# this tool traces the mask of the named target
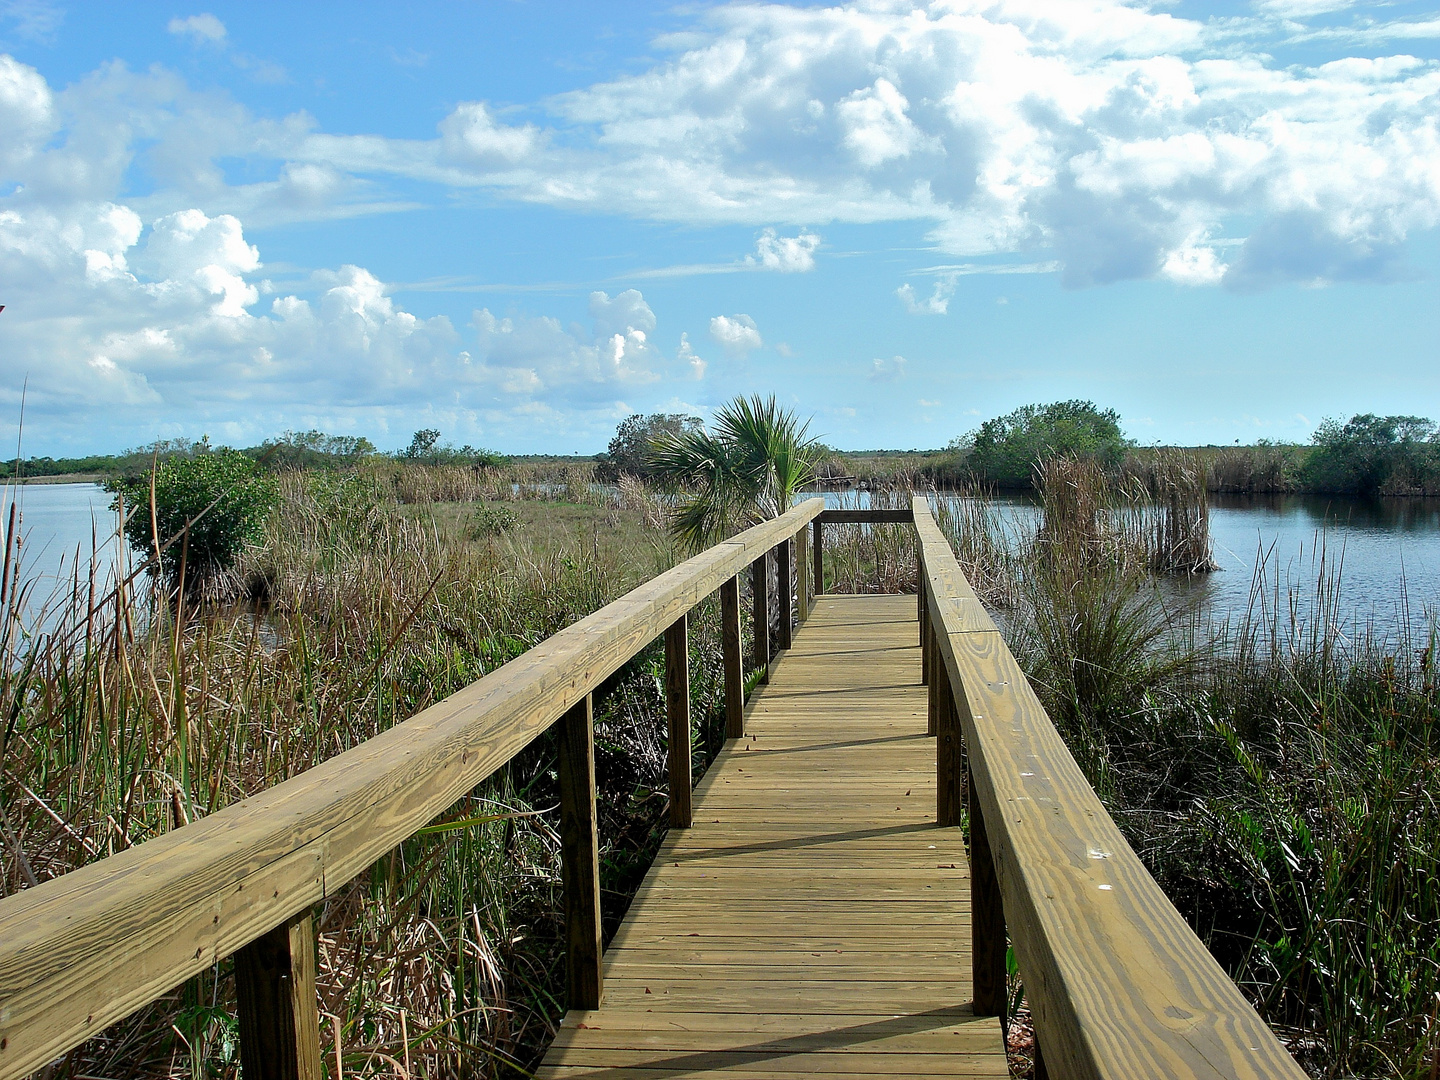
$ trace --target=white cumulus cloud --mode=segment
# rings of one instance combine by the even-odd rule
[[[747,257],[747,263],[764,269],[785,272],[805,272],[815,269],[814,253],[821,243],[821,236],[802,229],[798,235],[793,237],[779,236],[774,228],[766,228],[758,240],[755,254]]]
[[[726,354],[741,358],[764,344],[755,322],[749,315],[737,314],[732,316],[717,315],[711,319],[709,329],[710,337],[725,350]]]

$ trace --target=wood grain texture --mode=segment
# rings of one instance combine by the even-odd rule
[[[21,1077],[320,900],[440,813],[511,758],[704,597],[822,512],[823,500],[812,499],[684,562],[554,636],[477,682],[378,736],[278,786],[161,837],[0,901],[0,1078]]]
[[[247,1080],[322,1080],[325,1071],[322,1067],[316,982],[315,933],[311,913],[307,910],[245,946],[235,955],[235,974],[242,1066]]]
[[[571,1008],[598,1008],[603,995],[601,910],[592,697],[588,696],[565,713],[557,725],[562,877],[568,1002]]]
[[[931,594],[939,657],[953,685],[971,771],[971,797],[985,825],[1009,929],[1049,1071],[1064,1077],[1303,1078],[1304,1073],[1180,916],[1124,839],[1075,762],[988,615],[984,614],[922,497],[913,502],[921,555]]]
[[[1005,1076],[1006,1063],[997,1019],[976,1017],[970,1005],[969,873],[960,829],[935,826],[936,775],[934,743],[925,736],[925,689],[920,686],[914,600],[907,596],[817,596],[809,618],[749,703],[745,737],[729,741],[695,789],[694,825],[667,835],[605,957],[606,1007],[568,1015],[537,1076],[659,1077],[715,1073],[749,1076]]]
[[[692,773],[689,660],[687,617],[683,616],[665,631],[665,690],[668,734],[667,751],[669,786],[669,823],[672,828],[687,828],[691,825],[692,807]]]
[[[741,637],[740,589],[739,575],[727,579],[720,589],[722,633],[722,657],[726,718],[726,738],[737,738],[744,735],[744,679]]]

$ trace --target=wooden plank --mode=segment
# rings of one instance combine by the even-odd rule
[[[601,914],[592,699],[589,695],[580,703],[570,708],[557,725],[562,877],[568,1000],[570,1008],[598,1008],[604,991],[601,958]]]
[[[909,509],[825,509],[816,520],[829,524],[879,524],[883,523],[898,524],[909,524],[915,521],[915,512]]]
[[[83,1040],[325,897],[474,788],[723,582],[818,515],[824,502],[814,498],[686,561],[548,639],[496,671],[390,730],[282,784],[144,844],[0,901],[0,1079],[27,1075]]]
[[[925,689],[920,686],[915,602],[907,597],[816,597],[810,613],[747,706],[745,738],[729,741],[696,788],[692,827],[667,835],[606,955],[606,1007],[569,1016],[537,1075],[674,1076],[713,1072],[745,1076],[1005,1076],[1005,1056],[998,1021],[971,1011],[969,871],[960,830],[936,827],[937,771],[934,743],[925,736]]]
[[[932,597],[939,655],[953,685],[969,758],[971,796],[991,850],[1003,906],[1048,1067],[1066,1077],[1302,1078],[1305,1074],[1189,927],[1125,841],[1051,723],[1003,639],[967,598],[968,585],[923,499],[913,502],[921,555]],[[977,893],[982,859],[975,851]]]
[[[308,910],[243,947],[235,955],[235,973],[242,1065],[246,1080],[323,1080],[321,1057],[316,981],[315,939],[312,916]]]
[[[745,734],[743,672],[743,661],[741,649],[740,581],[737,574],[726,580],[720,588],[722,633],[722,662],[726,716],[726,738],[740,738]]]
[[[668,731],[667,751],[670,805],[669,821],[672,828],[688,828],[692,820],[692,772],[689,664],[687,617],[682,615],[665,633],[665,678]]]

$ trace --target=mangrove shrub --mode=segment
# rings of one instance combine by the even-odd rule
[[[161,566],[168,580],[177,581],[183,557],[188,581],[198,583],[230,567],[246,545],[259,541],[266,518],[278,498],[275,478],[263,474],[256,461],[238,451],[225,447],[190,457],[177,457],[157,462],[149,475],[112,478],[104,487],[116,496],[112,505],[118,509],[122,500],[127,517],[124,528],[127,540],[138,553],[147,554],[161,546]],[[188,537],[164,546],[188,527]],[[151,510],[152,475],[153,479],[153,521]]]
[[[1305,485],[1312,491],[1359,495],[1432,493],[1440,491],[1440,440],[1435,423],[1424,417],[1359,414],[1342,424],[1336,419],[1323,420],[1312,439],[1315,446],[1304,466]]]
[[[1032,487],[1034,466],[1045,460],[1061,456],[1097,460],[1107,469],[1118,468],[1130,443],[1121,432],[1118,413],[1113,409],[1099,409],[1090,401],[1071,400],[1043,405],[1027,405],[1005,415],[985,421],[974,435],[968,466],[979,480],[1005,488]]]

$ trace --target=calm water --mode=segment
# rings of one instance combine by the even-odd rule
[[[1212,544],[1220,572],[1166,583],[1176,604],[1207,613],[1213,621],[1240,619],[1251,606],[1257,563],[1263,558],[1270,587],[1264,601],[1272,610],[1275,604],[1274,584],[1281,586],[1281,611],[1288,610],[1288,592],[1294,589],[1300,614],[1309,616],[1322,570],[1339,574],[1339,609],[1345,622],[1331,629],[1347,637],[1369,628],[1390,635],[1406,620],[1414,630],[1423,630],[1427,617],[1440,609],[1440,499],[1397,499],[1361,500],[1298,496],[1212,496],[1210,503]],[[1018,531],[1029,532],[1039,523],[1039,507],[1026,496],[997,496],[991,500],[1004,521]],[[868,492],[843,491],[823,493],[828,506],[868,506]]]
[[[1408,600],[1412,620],[1440,608],[1440,499],[1341,500],[1310,496],[1215,497],[1211,501],[1211,527],[1215,558],[1223,570],[1175,587],[1176,599],[1209,610],[1213,617],[1241,616],[1250,604],[1256,558],[1264,554],[1274,577],[1304,593],[1313,593],[1322,552],[1330,569],[1340,568],[1341,609],[1350,614],[1348,632],[1370,621],[1386,632],[1399,624],[1401,606]],[[31,608],[59,589],[69,589],[78,547],[85,579],[94,536],[99,536],[100,581],[109,576],[118,554],[109,496],[95,484],[31,485],[5,489],[0,513],[0,531],[8,524],[10,503],[17,500],[22,514],[22,576],[34,581]],[[1020,526],[1033,525],[1038,512],[1033,502],[1020,496],[997,499],[1001,513]],[[867,492],[826,492],[827,505],[868,505]]]
[[[61,589],[68,593],[72,586],[78,550],[81,581],[87,582],[92,555],[96,556],[97,584],[103,586],[112,573],[119,552],[116,534],[116,514],[110,510],[110,495],[94,484],[31,485],[5,487],[0,498],[0,539],[8,529],[12,503],[18,507],[20,546],[20,580],[32,582],[27,610],[32,612],[44,608]]]

